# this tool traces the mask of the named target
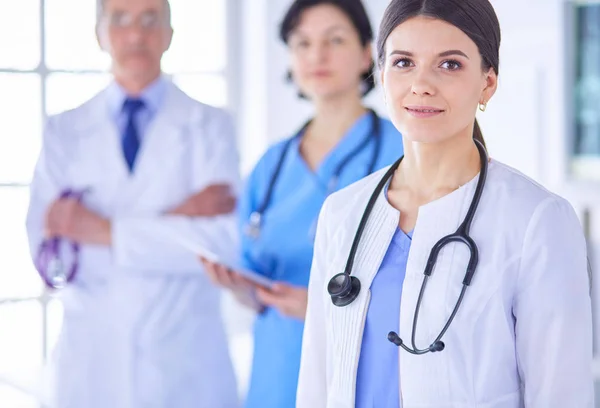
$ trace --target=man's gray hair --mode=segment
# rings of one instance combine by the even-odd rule
[[[104,13],[105,4],[107,0],[96,0],[97,5],[96,10],[96,23],[99,24],[101,20]],[[163,0],[163,2],[165,10],[165,15],[168,25],[171,26],[171,9],[170,5],[169,0]]]

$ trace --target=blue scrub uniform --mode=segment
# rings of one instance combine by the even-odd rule
[[[279,281],[307,288],[313,254],[314,233],[319,212],[329,192],[328,188],[336,168],[344,158],[365,140],[371,132],[372,116],[366,112],[352,127],[314,172],[308,166],[299,152],[300,137],[293,140],[276,183],[270,204],[263,215],[260,236],[255,239],[244,234],[250,218],[250,214],[258,209],[264,199],[276,166],[282,154],[286,141],[280,142],[269,149],[258,163],[248,179],[239,210],[242,235],[242,265]],[[256,320],[254,330],[254,352],[251,379],[245,406],[249,408],[294,408],[299,371],[303,326],[303,321],[283,316],[277,309],[267,308]],[[403,154],[401,135],[388,120],[381,119],[381,148],[376,162],[375,171],[391,164]],[[375,148],[375,142],[371,140],[344,168],[334,189],[340,189],[366,176]]]
[[[401,403],[399,393],[399,347],[388,341],[387,336],[391,330],[398,334],[401,296],[411,242],[412,233],[407,235],[402,230],[397,229],[376,276],[371,284],[371,297],[364,329],[356,383],[356,408],[401,408]]]

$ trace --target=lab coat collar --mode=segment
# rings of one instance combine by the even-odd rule
[[[114,82],[76,110],[77,115],[69,115],[70,125],[81,137],[88,137],[100,134],[106,136],[107,131],[113,131],[118,133],[115,118],[119,114],[118,110],[124,100],[124,96],[119,96],[119,91]],[[149,92],[151,109],[156,109],[155,118],[162,117],[175,124],[179,125],[186,122],[186,110],[179,109],[190,99],[170,81],[166,77],[161,77],[158,82],[155,82]],[[153,127],[149,126],[148,132]]]
[[[106,135],[107,130],[110,128],[116,132],[117,128],[115,124],[114,115],[118,114],[113,108],[119,104],[116,99],[119,91],[115,90],[115,86],[114,82],[98,94],[85,104],[78,108],[78,114],[70,117],[72,121],[71,126],[82,136]],[[192,101],[168,79],[161,77],[160,84],[157,82],[151,92],[153,109],[157,109],[155,118],[174,124],[173,125],[180,126],[186,122],[186,116],[190,111],[181,107],[191,106],[187,101]],[[151,132],[153,127],[151,122],[148,132]],[[162,101],[158,102],[160,94]]]
[[[156,114],[163,103],[167,88],[167,80],[161,75],[143,90],[140,94],[135,96],[129,95],[125,89],[120,86],[117,82],[113,80],[106,90],[106,103],[107,101],[109,111],[113,120],[117,120],[122,111],[123,104],[126,98],[133,97],[141,99],[145,103],[145,108],[149,110],[152,115]]]
[[[166,82],[164,103],[148,127],[145,137],[145,142],[141,145],[134,172],[130,173],[122,156],[122,150],[119,132],[115,123],[111,118],[106,98],[108,88],[80,108],[81,114],[77,115],[72,125],[75,132],[81,136],[81,154],[92,151],[105,156],[102,160],[106,167],[111,169],[113,198],[123,206],[129,206],[136,202],[145,189],[151,185],[157,174],[158,169],[173,166],[172,157],[180,157],[180,150],[189,148],[186,142],[187,128],[190,121],[202,120],[202,115],[196,113],[193,107],[196,103],[170,82]]]
[[[478,173],[474,178],[464,185],[441,198],[426,204],[419,208],[416,224],[412,234],[412,242],[407,269],[407,277],[422,279],[429,252],[426,248],[432,248],[438,240],[445,236],[455,232],[465,216],[474,194],[479,176]],[[399,223],[401,213],[390,204],[387,198],[387,188],[384,188],[379,194],[364,232],[361,242],[377,242],[383,244],[387,249]],[[364,284],[370,286],[383,258],[383,253],[380,260],[373,268],[367,268],[369,272],[357,268],[352,273],[359,273]],[[387,168],[376,173],[373,179],[373,188],[387,170]],[[357,258],[362,258],[363,245],[359,245]],[[446,251],[442,251],[439,260],[443,256]],[[493,167],[493,162],[488,166]],[[364,248],[366,252],[370,248]]]

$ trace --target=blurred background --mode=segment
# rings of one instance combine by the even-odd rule
[[[43,286],[30,261],[24,223],[28,200],[28,186],[40,146],[42,129],[47,116],[78,106],[109,83],[108,57],[101,52],[95,40],[95,0],[0,0],[0,303],[0,408],[41,408],[30,394],[35,393],[43,376],[43,366],[56,341],[61,323],[61,305],[44,293]],[[566,197],[577,210],[588,238],[592,264],[600,272],[600,1],[532,0],[492,0],[501,22],[502,38],[499,91],[479,119],[492,157],[517,168],[551,190]],[[164,70],[186,93],[203,102],[228,109],[236,120],[243,175],[247,173],[269,144],[288,135],[310,116],[310,106],[296,97],[296,89],[285,81],[288,53],[277,37],[278,25],[291,0],[171,0],[175,34],[173,43],[164,60]],[[225,298],[227,327],[242,394],[246,388],[251,358],[251,315],[235,306],[229,298]],[[593,291],[596,328],[594,345],[598,355],[600,320],[600,280],[595,278]],[[373,26],[377,27],[388,0],[365,0]],[[387,117],[380,90],[368,96],[367,103]]]

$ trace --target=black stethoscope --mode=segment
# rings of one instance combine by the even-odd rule
[[[485,185],[488,166],[488,156],[485,148],[479,141],[474,140],[479,152],[481,160],[481,170],[474,196],[464,220],[455,232],[440,239],[434,246],[431,251],[425,268],[423,281],[415,309],[412,330],[412,348],[407,347],[395,331],[388,334],[388,340],[412,354],[419,355],[443,350],[445,346],[441,339],[448,329],[455,316],[461,304],[467,288],[470,284],[474,275],[478,262],[478,250],[476,244],[468,234]],[[450,316],[440,333],[431,345],[424,349],[417,349],[415,342],[415,335],[420,307],[427,282],[432,273],[439,254],[443,247],[453,242],[460,242],[465,244],[470,252],[470,256],[460,295]],[[359,224],[348,258],[344,272],[335,275],[330,281],[327,288],[334,305],[342,307],[350,304],[357,298],[361,287],[359,279],[351,274],[354,260],[361,237],[376,201],[385,186],[401,163],[402,156],[384,175],[372,194]]]
[[[256,211],[251,213],[248,224],[245,229],[245,234],[255,239],[259,237],[262,224],[262,219],[264,214],[271,203],[274,188],[279,178],[284,163],[294,141],[303,135],[311,121],[308,121],[295,135],[286,142],[270,180],[267,192],[261,204]],[[337,166],[331,179],[328,184],[328,194],[334,190],[344,169],[350,162],[355,157],[369,145],[372,138],[374,141],[375,145],[369,166],[367,170],[367,175],[371,174],[375,169],[376,163],[380,153],[381,147],[381,130],[380,119],[374,110],[369,109],[372,121],[371,129],[361,144],[360,144],[346,156]]]

